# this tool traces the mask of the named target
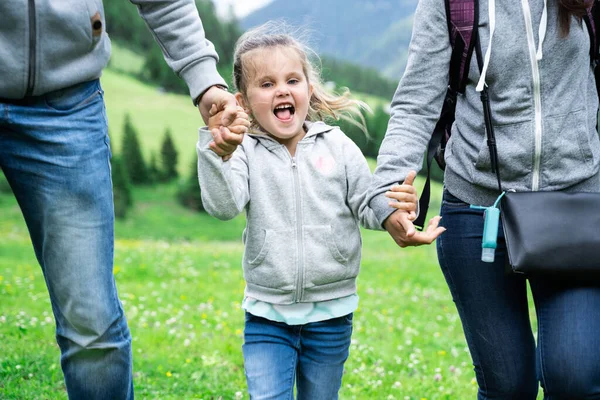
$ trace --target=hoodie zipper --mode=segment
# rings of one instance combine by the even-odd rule
[[[26,97],[31,96],[33,93],[35,82],[35,75],[36,53],[36,19],[35,0],[29,0],[28,3],[29,25],[29,57],[28,80],[27,89],[26,93]]]
[[[304,260],[302,223],[303,219],[302,213],[299,180],[299,175],[295,157],[291,157],[291,163],[296,203],[296,214],[297,236],[298,261],[297,270],[296,292],[295,301],[299,301],[302,297],[302,283],[304,279],[304,270],[303,266]]]
[[[531,64],[533,81],[535,120],[535,136],[534,159],[534,164],[532,182],[532,191],[539,191],[541,156],[542,132],[542,118],[541,95],[541,86],[538,61],[536,54],[536,48],[534,39],[530,8],[527,0],[522,0],[522,5],[524,16]]]

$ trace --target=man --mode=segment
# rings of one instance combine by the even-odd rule
[[[98,79],[109,58],[110,42],[105,30],[104,13],[101,0],[17,0],[0,2],[0,166],[12,188],[24,215],[36,254],[46,281],[56,322],[56,337],[61,350],[61,363],[70,399],[133,399],[131,337],[115,285],[113,274],[113,203],[106,118],[102,91]],[[176,73],[185,80],[204,120],[208,121],[211,104],[223,113],[224,126],[236,118],[235,98],[225,90],[225,83],[216,70],[217,55],[212,44],[205,39],[203,28],[193,0],[132,0],[163,50],[166,60]],[[225,154],[230,147],[241,142],[241,136],[222,128],[215,139],[215,148]]]

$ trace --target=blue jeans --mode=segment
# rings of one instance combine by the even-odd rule
[[[48,289],[56,322],[56,336],[61,352],[61,363],[68,393],[70,399],[133,399],[131,338],[122,307],[117,295],[113,271],[114,220],[108,130],[102,91],[98,79],[42,96],[27,98],[23,100],[0,100],[0,166],[12,188],[26,221],[37,259],[41,266]]]
[[[474,365],[479,388],[478,399],[536,399],[539,380],[544,390],[544,400],[600,399],[600,285],[536,278],[529,280],[535,306],[538,324],[537,349],[530,322],[525,278],[509,273],[505,270],[506,248],[501,226],[499,234],[495,263],[485,263],[480,260],[484,219],[482,211],[470,209],[466,204],[445,190],[441,209],[442,225],[448,229],[437,241],[438,258],[460,316]]]
[[[288,325],[284,323],[272,321],[246,313],[243,350],[245,369],[249,393],[252,400],[286,400],[293,399],[294,383],[296,379],[297,400],[326,400],[337,399],[341,384],[345,361],[348,357],[352,331],[352,314],[342,317],[301,325]]]

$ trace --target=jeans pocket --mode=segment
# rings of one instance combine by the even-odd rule
[[[44,98],[46,106],[51,109],[57,111],[69,111],[79,109],[101,97],[103,93],[98,79],[74,85],[73,86],[51,92],[45,95]]]

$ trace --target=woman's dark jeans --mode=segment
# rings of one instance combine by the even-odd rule
[[[503,232],[500,226],[495,263],[481,262],[481,246],[484,221],[482,211],[473,209],[445,190],[441,210],[441,223],[447,230],[437,241],[438,258],[460,316],[474,365],[479,388],[478,399],[536,399],[539,380],[543,386],[546,400],[600,399],[600,285],[576,283],[538,278],[529,279],[538,319],[538,344],[537,349],[530,323],[525,278],[508,272],[505,266],[506,250]],[[568,231],[555,233],[568,235]]]

